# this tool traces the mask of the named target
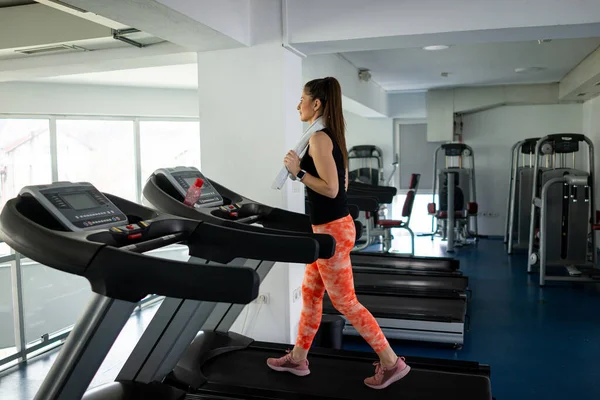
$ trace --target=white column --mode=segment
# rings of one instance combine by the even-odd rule
[[[289,181],[281,191],[271,189],[271,184],[283,164],[283,159],[287,151],[292,148],[302,135],[302,125],[296,108],[302,91],[302,59],[281,46],[280,36],[275,40],[267,40],[248,48],[198,53],[199,97],[202,171],[210,178],[246,197],[265,204],[304,213],[304,190],[301,184]],[[262,284],[260,292],[269,295],[269,304],[253,304],[246,308],[232,329],[258,340],[292,343],[295,339],[295,330],[300,312],[301,301],[293,303],[292,294],[301,284],[304,266],[277,263]],[[257,34],[263,39],[266,35],[264,25]]]

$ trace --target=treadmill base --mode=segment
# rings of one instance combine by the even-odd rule
[[[458,347],[464,344],[464,323],[444,323],[424,321],[418,321],[376,318],[383,332],[388,339],[393,339],[415,341],[421,341],[448,344]],[[346,335],[357,336],[361,336],[350,323],[346,322],[343,333]]]
[[[186,380],[177,382],[176,376],[170,376],[171,384],[192,389],[197,395],[208,395],[216,398],[264,400],[268,399],[305,400],[346,399],[367,399],[372,400],[398,398],[405,400],[488,400],[492,398],[488,367],[469,362],[408,357],[406,362],[411,366],[411,372],[400,381],[383,390],[368,389],[363,380],[374,373],[373,362],[377,360],[376,354],[312,348],[309,354],[311,374],[305,377],[298,377],[291,374],[273,371],[265,365],[268,357],[282,357],[292,345],[255,342],[247,346],[239,346],[235,339],[226,344],[227,334],[206,332],[195,340],[206,343],[193,343],[188,350],[193,352],[201,348],[208,352],[190,357],[199,360],[194,371],[197,378],[202,377],[196,385]],[[189,399],[200,398],[187,395]]]

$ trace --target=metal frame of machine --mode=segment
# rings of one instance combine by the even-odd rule
[[[535,152],[535,146],[539,138],[528,138],[514,144],[511,149],[511,165],[509,177],[509,194],[507,202],[507,211],[505,223],[505,230],[504,243],[507,244],[507,253],[512,254],[513,249],[524,249],[528,248],[530,216],[530,206],[532,199],[532,184],[534,163],[533,159]],[[529,164],[526,164],[526,155],[529,154]],[[517,156],[520,153],[522,157]]]
[[[549,135],[542,138],[536,143],[535,154],[534,179],[532,189],[535,194],[531,204],[531,213],[528,260],[528,273],[533,272],[533,266],[539,263],[539,285],[544,286],[547,280],[558,281],[600,282],[600,275],[596,269],[596,240],[594,232],[593,217],[595,212],[594,175],[594,147],[592,141],[584,135],[566,133]],[[575,155],[581,142],[586,142],[588,146],[588,171],[578,170],[575,166]],[[553,158],[553,168],[541,172],[539,158],[542,153]],[[561,266],[567,268],[568,276],[549,276],[546,268],[551,266]],[[572,168],[567,168],[567,154],[572,154]],[[539,231],[539,238],[536,246],[535,238]]]
[[[455,247],[468,244],[468,237],[472,234],[469,230],[470,220],[474,218],[474,242],[476,243],[478,239],[477,208],[475,176],[474,150],[468,145],[461,143],[447,143],[439,146],[436,150],[434,156],[433,186],[432,202],[428,206],[428,211],[437,221],[437,227],[434,229],[434,223],[432,219],[432,241],[434,235],[440,233],[443,239],[447,239],[447,252],[453,252]],[[455,173],[467,175],[468,189],[466,194],[462,191],[465,198],[463,210],[448,212],[455,209]],[[447,186],[447,210],[436,210],[436,196],[438,192],[438,176],[446,176]],[[444,150],[445,158],[445,168],[438,170],[438,157],[440,150]],[[468,168],[464,164],[465,158],[469,160]],[[460,221],[457,227],[456,221]],[[446,215],[442,216],[444,211]]]
[[[351,147],[348,151],[349,173],[349,179],[364,183],[375,185],[382,185],[384,181],[383,151],[379,147],[372,145],[360,145]],[[359,178],[365,175],[361,175],[358,171],[356,177],[353,177],[353,172],[362,170],[367,168],[369,171],[369,182],[365,182]],[[362,166],[358,168],[350,168],[350,163],[354,160],[362,160]],[[373,170],[377,170],[377,176],[373,177]],[[373,168],[373,159],[376,163],[376,168]],[[365,165],[368,159],[368,166]]]

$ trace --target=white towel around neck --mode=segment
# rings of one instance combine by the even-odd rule
[[[293,150],[297,153],[300,158],[302,158],[308,146],[309,141],[311,136],[316,132],[322,130],[324,126],[321,121],[321,117],[318,117],[306,130],[296,145]],[[288,177],[295,179],[295,177],[291,175],[285,166],[280,170],[272,185],[272,189],[280,190],[284,185]]]

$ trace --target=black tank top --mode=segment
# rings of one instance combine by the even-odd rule
[[[337,174],[339,189],[336,198],[329,198],[318,193],[306,186],[308,200],[309,202],[311,223],[314,225],[324,224],[346,216],[350,213],[349,212],[345,187],[345,168],[341,149],[333,138],[330,130],[325,127],[322,131],[326,133],[331,139],[333,143],[333,149],[332,153],[337,167]],[[320,177],[318,173],[313,159],[309,154],[310,144],[309,147],[301,160],[300,167],[308,173],[316,177]]]

